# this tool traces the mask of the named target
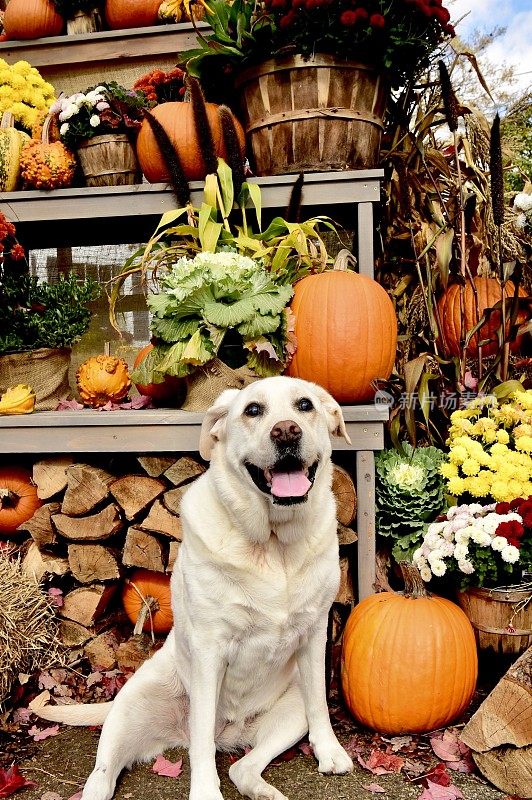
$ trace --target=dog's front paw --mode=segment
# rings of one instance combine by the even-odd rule
[[[189,800],[224,800],[223,796],[218,788],[214,786],[212,788],[204,787],[191,787],[189,795]]]
[[[318,772],[326,774],[346,774],[352,772],[354,767],[352,760],[344,749],[336,739],[326,743],[317,743],[313,744],[314,753],[318,761]]]

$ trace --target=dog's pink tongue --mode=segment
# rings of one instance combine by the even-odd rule
[[[302,470],[291,472],[273,472],[272,477],[271,490],[272,494],[278,497],[296,497],[305,495],[311,485],[310,481]]]

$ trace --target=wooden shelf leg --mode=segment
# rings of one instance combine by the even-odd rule
[[[360,274],[373,278],[374,276],[374,252],[373,239],[374,235],[373,222],[373,203],[360,203],[358,206],[358,227],[357,231],[358,239],[358,266]]]
[[[375,564],[376,552],[375,525],[375,461],[373,451],[357,451],[356,456],[357,523],[358,541],[358,600],[360,601],[375,592],[374,585],[376,578]]]

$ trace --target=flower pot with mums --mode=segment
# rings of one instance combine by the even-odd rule
[[[144,108],[148,108],[148,101],[143,93],[125,89],[114,82],[101,84],[57,101],[52,108],[52,112],[58,115],[61,139],[64,144],[77,152],[87,185],[91,186],[124,185],[140,182],[140,173],[132,141],[141,125]]]
[[[239,0],[229,5],[223,0],[214,0],[206,6],[205,20],[213,27],[213,33],[205,36],[198,31],[198,48],[181,55],[191,75],[199,76],[207,92],[217,93],[232,75],[237,88],[258,175],[313,170],[367,168],[377,165],[388,87],[409,81],[427,64],[431,54],[452,32],[449,12],[441,6],[441,0],[361,0],[357,8],[348,0]]]

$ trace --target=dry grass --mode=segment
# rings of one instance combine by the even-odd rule
[[[6,703],[14,680],[20,672],[29,673],[49,666],[59,660],[60,644],[57,638],[57,622],[52,604],[36,582],[22,573],[19,560],[0,555],[0,707]]]

